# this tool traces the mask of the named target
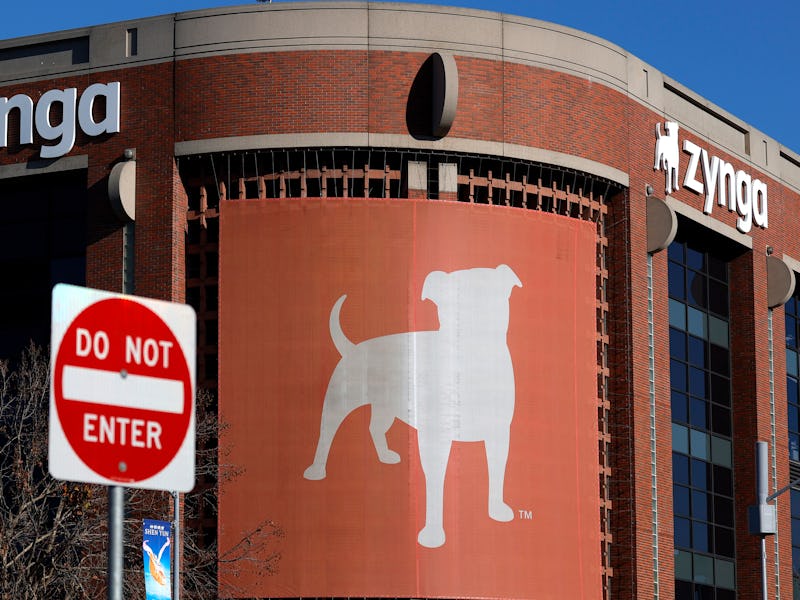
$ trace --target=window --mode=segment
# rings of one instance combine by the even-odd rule
[[[735,566],[731,404],[728,264],[698,244],[685,240],[673,242],[669,249],[668,284],[669,288],[670,370],[672,429],[675,567],[676,600],[712,599],[729,600],[735,598]]]

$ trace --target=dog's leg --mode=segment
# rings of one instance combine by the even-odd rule
[[[491,518],[497,521],[505,522],[513,520],[513,510],[503,500],[504,488],[504,480],[509,448],[509,428],[495,430],[485,441],[489,478],[488,501],[488,511]]]
[[[304,473],[304,478],[310,480],[318,480],[326,478],[326,465],[329,452],[332,441],[342,422],[349,412],[340,406],[333,406],[338,404],[335,398],[330,397],[330,392],[328,392],[324,401],[320,427],[320,431],[313,464],[306,469]]]
[[[395,417],[390,411],[384,410],[374,404],[371,407],[371,416],[369,429],[377,453],[380,461],[387,464],[394,464],[399,463],[401,459],[398,453],[388,448],[386,434],[394,421]]]
[[[439,433],[430,436],[419,432],[419,447],[421,463],[426,482],[426,510],[425,525],[418,535],[419,544],[426,547],[433,548],[443,545],[445,541],[445,532],[443,526],[443,492],[444,480],[452,442]]]

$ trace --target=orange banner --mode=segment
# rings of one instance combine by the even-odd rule
[[[222,204],[220,254],[220,416],[231,427],[222,438],[224,459],[242,474],[220,484],[220,555],[224,555],[264,519],[271,519],[286,535],[271,541],[266,551],[281,554],[272,575],[260,575],[242,563],[220,564],[221,589],[226,597],[347,597],[598,598],[601,594],[596,391],[595,228],[590,223],[550,214],[503,207],[417,200],[307,200],[230,201]]]

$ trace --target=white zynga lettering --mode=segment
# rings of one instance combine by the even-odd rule
[[[716,204],[738,214],[736,226],[741,233],[748,233],[754,224],[763,228],[768,228],[767,187],[765,183],[742,170],[736,170],[733,165],[715,156],[710,156],[707,150],[688,140],[683,140],[682,151],[689,155],[689,161],[684,175],[683,186],[695,193],[705,196],[703,210],[704,214],[711,214],[716,200]],[[666,122],[665,129],[670,135],[660,135],[660,123],[656,128],[656,159],[655,170],[661,169],[666,171],[666,193],[670,194],[678,186],[671,182],[678,167],[676,158],[677,134],[679,128],[676,122]],[[664,163],[664,157],[672,157],[672,162]]]
[[[34,125],[39,136],[45,140],[57,142],[53,145],[42,145],[40,149],[40,158],[56,158],[67,154],[75,145],[77,126],[87,135],[93,137],[108,133],[116,133],[120,131],[120,82],[113,82],[106,84],[93,84],[87,87],[78,101],[77,88],[69,88],[62,90],[50,90],[42,94],[34,110],[34,102],[28,95],[18,94],[9,98],[0,96],[0,148],[8,146],[8,122],[10,112],[15,109],[19,111],[19,136],[20,144],[33,144]],[[95,101],[101,97],[105,99],[105,114],[99,121],[95,120],[94,109]],[[51,110],[55,104],[61,104],[63,117],[59,123],[53,124],[51,120]]]

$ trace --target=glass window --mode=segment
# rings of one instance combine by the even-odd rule
[[[704,274],[689,271],[687,286],[688,295],[688,299],[691,304],[704,308],[707,308],[706,293],[706,278]]]
[[[677,263],[670,261],[668,268],[668,274],[670,295],[682,300],[685,298],[685,286],[684,282],[685,278],[685,270],[683,266]]]
[[[691,493],[691,516],[694,518],[706,521],[710,520],[709,515],[710,515],[709,506],[709,496],[705,491],[693,490]]]
[[[677,483],[682,483],[688,485],[690,481],[689,472],[689,460],[688,456],[679,454],[673,454],[673,481]]]
[[[686,551],[676,550],[675,553],[675,574],[677,579],[690,580],[692,579],[692,554]]]
[[[713,585],[714,583],[714,559],[710,557],[697,554],[693,554],[693,566],[694,576],[693,578],[695,582]]]
[[[710,533],[708,524],[700,521],[692,521],[692,548],[704,552],[709,552],[713,551],[710,541]]]
[[[730,561],[722,559],[715,559],[715,581],[717,586],[733,590],[735,587],[734,563]]]
[[[694,427],[703,429],[707,429],[707,414],[708,404],[704,399],[698,398],[691,398],[690,419],[690,424]]]
[[[672,419],[673,421],[677,421],[683,423],[687,423],[689,420],[688,403],[688,399],[686,395],[673,390],[671,393]]]
[[[711,436],[712,463],[730,468],[732,467],[732,446],[730,441],[716,436]]]
[[[718,434],[730,437],[731,433],[731,419],[730,410],[724,407],[714,404],[711,405],[712,423],[712,431]]]
[[[707,373],[705,370],[692,367],[689,370],[689,391],[691,395],[698,396],[704,398],[708,397]]]
[[[690,432],[690,454],[694,457],[707,461],[711,459],[710,448],[710,442],[709,435],[703,432],[692,429]]]
[[[673,463],[673,500],[675,536],[675,594],[678,599],[705,600],[731,600],[735,599],[734,584],[735,535],[733,529],[731,411],[729,295],[727,262],[702,248],[705,240],[696,244],[682,239],[680,230],[677,241],[670,245],[669,254],[670,367]]]
[[[670,327],[670,341],[671,355],[675,358],[686,360],[686,335],[683,331]]]
[[[728,323],[716,317],[709,315],[709,339],[712,344],[715,344],[724,348],[728,348],[729,342],[729,336]]]
[[[698,336],[704,339],[708,339],[707,328],[707,314],[693,307],[687,307],[688,319],[687,317],[688,331],[692,334]]]
[[[786,364],[787,374],[793,377],[798,378],[798,353],[795,351],[787,348],[786,353]]]
[[[669,324],[674,327],[680,330],[686,330],[686,305],[681,302],[671,299],[669,300]]]
[[[693,336],[689,336],[689,360],[690,364],[703,368],[706,367],[706,345],[704,339]]]
[[[689,548],[691,547],[691,521],[685,518],[675,517],[674,522],[674,542],[676,547]]]
[[[689,454],[689,438],[688,429],[684,426],[673,423],[672,428],[672,447],[674,451],[680,452],[685,454]]]

